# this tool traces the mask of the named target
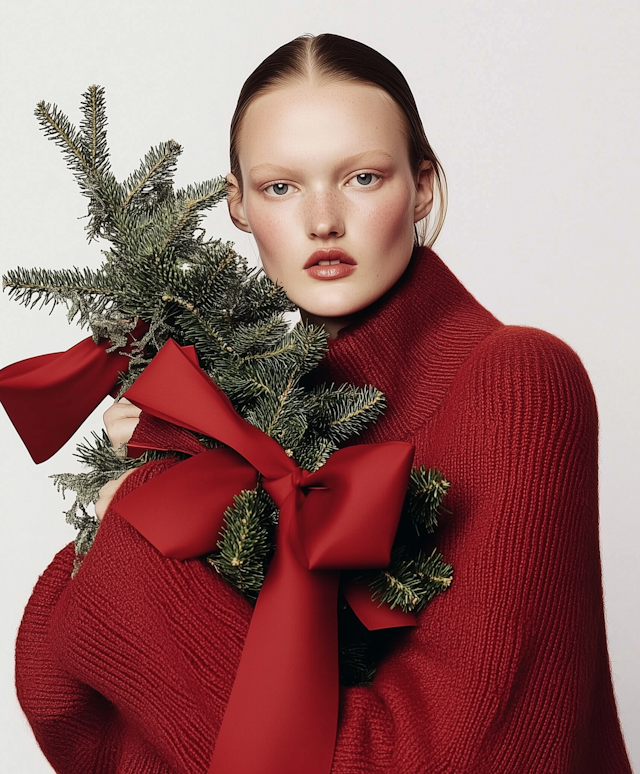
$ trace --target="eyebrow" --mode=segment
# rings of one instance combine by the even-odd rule
[[[350,167],[357,166],[366,161],[372,162],[393,163],[394,159],[390,154],[382,150],[371,150],[362,152],[348,157],[341,160],[340,165],[346,167]],[[264,174],[285,176],[291,172],[291,168],[269,163],[264,163],[252,167],[249,172],[249,176],[252,182],[256,182],[258,178]]]

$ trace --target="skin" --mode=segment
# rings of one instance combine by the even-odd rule
[[[232,173],[227,176],[230,192],[228,203],[231,218],[237,227],[254,235],[266,275],[283,286],[289,297],[299,306],[303,319],[325,326],[331,337],[394,285],[406,269],[412,253],[415,223],[429,214],[433,200],[431,164],[424,161],[417,174],[411,170],[401,111],[387,93],[374,86],[355,82],[333,81],[321,84],[309,82],[284,85],[258,97],[250,104],[242,123],[238,151],[243,187]],[[350,276],[330,281],[317,280],[302,268],[313,251],[337,247],[343,249],[357,261],[356,269]]]
[[[228,203],[231,219],[238,228],[254,235],[266,276],[282,285],[290,298],[300,309],[303,320],[324,325],[331,338],[392,287],[406,270],[413,250],[414,224],[429,214],[433,200],[431,164],[425,161],[417,172],[411,170],[402,114],[392,99],[380,88],[362,83],[333,81],[296,83],[280,86],[252,101],[242,122],[238,151],[243,187],[233,174],[228,174],[229,192]],[[303,267],[313,252],[333,248],[345,250],[357,263],[351,275],[328,281],[314,278]],[[124,448],[138,423],[140,410],[122,398],[104,413],[104,422],[114,448]],[[94,510],[100,520],[126,474],[102,487]]]

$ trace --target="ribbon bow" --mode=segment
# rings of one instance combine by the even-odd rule
[[[126,353],[132,343],[148,329],[147,324],[140,321],[128,337],[129,344],[125,349],[107,352],[112,342],[103,338],[97,345],[90,336],[64,352],[47,354],[19,361],[0,370],[0,400],[35,463],[44,462],[61,448],[102,400],[116,388],[119,373],[128,371],[129,359]]]
[[[280,509],[276,548],[254,611],[235,680],[212,757],[209,774],[329,774],[337,729],[339,680],[338,673],[337,598],[340,570],[387,567],[414,453],[412,444],[397,442],[352,446],[336,451],[319,471],[301,470],[276,441],[240,417],[224,393],[171,339],[126,393],[128,399],[149,414],[216,439],[231,447],[207,450],[175,466],[136,489],[117,503],[114,509],[166,556],[181,560],[215,551],[225,510],[241,490],[254,488],[261,473],[263,486]],[[415,618],[372,602],[367,588],[344,590],[350,604],[370,629],[415,624]]]

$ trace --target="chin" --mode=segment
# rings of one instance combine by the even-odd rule
[[[373,302],[371,301],[366,301],[359,304],[354,303],[352,299],[349,303],[311,303],[305,306],[304,302],[298,304],[306,313],[319,318],[341,318],[350,317],[362,311]]]

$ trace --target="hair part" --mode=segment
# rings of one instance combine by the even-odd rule
[[[238,147],[242,123],[247,110],[254,99],[278,87],[297,82],[321,85],[336,80],[349,81],[377,86],[389,95],[400,109],[404,120],[404,130],[407,137],[410,166],[416,177],[424,160],[431,163],[435,203],[430,214],[415,226],[415,244],[432,247],[443,226],[447,207],[447,187],[445,174],[426,136],[411,89],[401,72],[392,62],[374,49],[360,42],[330,33],[315,35],[305,34],[281,46],[264,60],[246,80],[241,90],[230,128],[230,170],[239,182],[239,194],[242,195],[242,180],[239,161]]]

